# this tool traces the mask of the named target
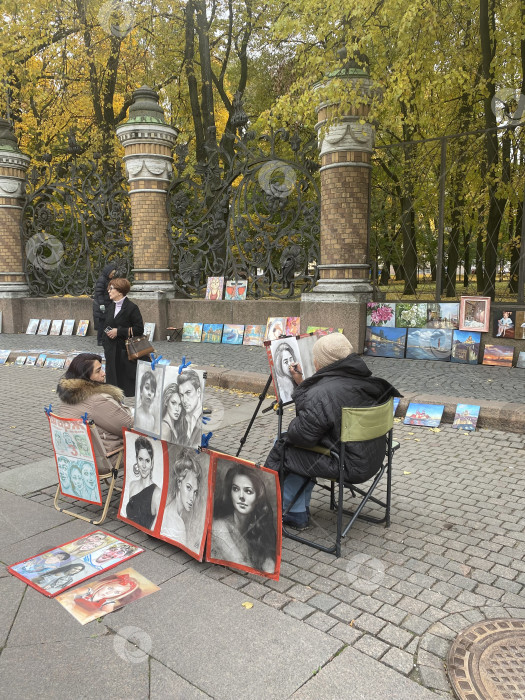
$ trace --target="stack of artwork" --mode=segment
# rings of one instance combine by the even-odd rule
[[[300,317],[269,317],[266,325],[215,324],[193,323],[183,323],[182,341],[191,342],[219,343],[235,345],[246,345],[263,346],[265,340],[272,340],[286,336],[295,336],[299,334],[300,326]],[[318,329],[322,332],[331,332],[332,329]]]

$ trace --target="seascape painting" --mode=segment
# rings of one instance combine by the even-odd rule
[[[366,331],[365,346],[365,353],[372,356],[403,358],[405,355],[405,348],[407,333],[407,328],[376,327],[367,327]]]
[[[447,361],[450,360],[452,341],[452,330],[439,328],[409,328],[407,333],[406,358],[413,359],[417,359]]]

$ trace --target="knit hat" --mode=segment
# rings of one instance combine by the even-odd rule
[[[353,352],[353,347],[346,337],[340,333],[334,333],[320,337],[313,346],[313,359],[317,368],[320,369],[346,357]]]

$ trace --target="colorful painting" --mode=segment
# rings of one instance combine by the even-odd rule
[[[427,320],[427,303],[396,303],[395,308],[395,327],[407,327],[422,328],[426,326]]]
[[[47,356],[44,363],[44,367],[56,369],[61,369],[64,367],[66,358],[55,357],[53,358]]]
[[[38,329],[40,320],[38,319],[30,319],[26,330],[26,334],[36,334]]]
[[[47,354],[45,353],[40,353],[36,361],[35,366],[40,367],[44,367],[47,356]]]
[[[203,323],[184,323],[183,326],[182,336],[181,340],[185,342],[201,342],[201,339],[203,327]]]
[[[234,324],[224,324],[222,339],[222,343],[227,344],[238,345],[242,344],[243,337],[244,331],[244,325]]]
[[[480,411],[480,406],[464,404],[457,404],[455,415],[452,427],[455,428],[467,431],[475,431]]]
[[[15,360],[14,364],[17,365],[24,365],[26,361],[27,357],[28,356],[22,355],[18,355]]]
[[[215,454],[212,459],[212,510],[207,541],[206,560],[260,575],[277,580],[279,576],[281,553],[281,501],[278,476],[276,472],[237,458]]]
[[[459,303],[427,303],[427,319],[426,328],[432,328],[457,329],[459,325]]]
[[[224,281],[224,277],[208,277],[206,290],[205,299],[210,300],[221,300],[223,295]]]
[[[402,358],[405,356],[405,349],[407,334],[407,328],[375,327],[367,327],[366,331],[365,346],[365,353],[372,356],[376,356]]]
[[[432,427],[439,427],[444,409],[444,405],[424,404],[410,402],[409,404],[405,418],[403,422],[408,425]]]
[[[155,323],[144,323],[144,334],[148,339],[151,342],[153,342],[155,329],[156,325]]]
[[[515,338],[520,340],[525,339],[525,311],[516,311]]]
[[[9,357],[11,351],[9,350],[0,350],[0,365],[2,365],[6,363]]]
[[[479,332],[488,332],[490,320],[490,297],[475,297],[463,296],[460,300],[459,330],[475,330]]]
[[[225,300],[245,300],[247,292],[247,280],[230,280],[226,282],[225,296]]]
[[[57,320],[53,320],[51,326],[50,330],[49,335],[58,336],[60,335],[62,328],[63,322],[64,321],[59,319]]]
[[[71,335],[73,334],[74,326],[74,319],[68,319],[64,320],[62,331],[62,335]]]
[[[517,368],[525,368],[525,351],[520,351],[518,357],[516,365]]]
[[[378,302],[367,302],[367,314],[366,325],[373,327],[395,327],[396,323],[396,317],[395,312],[396,304],[394,303]]]
[[[300,317],[287,317],[286,321],[286,325],[285,332],[286,336],[295,336],[300,334]]]
[[[411,359],[421,359],[430,360],[449,361],[451,356],[452,336],[453,331],[451,329],[433,328],[407,328],[407,340],[405,357]]]
[[[51,323],[51,319],[42,319],[39,324],[37,334],[40,335],[47,335],[50,328]]]
[[[394,397],[393,400],[393,413],[395,417],[396,412],[400,402],[400,398],[398,397]]]
[[[60,594],[56,600],[79,622],[83,625],[95,620],[109,613],[120,609],[126,605],[161,589],[132,568],[127,568],[117,572],[109,574],[100,579],[79,587],[72,591]]]
[[[34,366],[36,362],[37,358],[37,356],[27,356],[27,358],[25,364],[27,366]]]
[[[114,535],[98,530],[7,567],[9,572],[48,597],[53,597],[102,571],[106,571],[143,552],[143,548]]]
[[[494,323],[493,336],[499,338],[509,338],[513,339],[515,336],[515,313],[509,309],[504,309],[503,311],[495,310],[494,315]]]
[[[467,364],[478,364],[479,358],[479,353],[481,337],[481,333],[474,331],[466,331],[454,330],[453,335],[451,354],[451,362]]]
[[[337,332],[339,333],[343,333],[343,328],[322,327],[312,326],[307,326],[307,333],[313,333],[319,337]]]
[[[512,367],[512,363],[514,350],[513,347],[488,344],[486,346],[485,344],[482,364],[487,365],[505,367]]]
[[[263,346],[264,342],[264,337],[266,326],[262,325],[246,325],[244,333],[243,342],[244,345]]]
[[[266,330],[264,340],[275,340],[285,336],[286,332],[286,317],[269,317],[267,321]]]
[[[222,338],[223,330],[223,324],[204,324],[202,334],[202,343],[220,343]]]
[[[79,320],[76,333],[77,336],[82,336],[82,337],[86,336],[89,324],[89,320]]]

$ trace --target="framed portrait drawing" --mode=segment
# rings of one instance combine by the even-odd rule
[[[204,388],[205,380],[205,371],[186,368],[180,374],[176,366],[165,367],[164,381],[161,405],[161,438],[168,442],[196,449],[200,446],[202,441]]]
[[[140,361],[137,362],[136,385],[135,391],[136,403],[134,422],[134,426],[137,430],[156,437],[160,437],[161,427],[162,393],[165,367],[156,365],[153,370],[150,362]]]
[[[235,457],[212,452],[212,489],[210,493],[211,515],[207,541],[206,560],[273,579],[278,580],[281,560],[281,498],[278,476],[276,472]]]
[[[480,332],[488,332],[490,321],[490,305],[491,301],[490,297],[478,297],[462,296],[460,300],[459,330],[474,330]]]
[[[166,487],[167,493],[160,523],[159,538],[176,545],[198,560],[202,561],[208,525],[208,500],[210,476],[210,454],[205,450],[198,452],[191,448],[170,444],[168,448],[169,472]]]
[[[98,529],[89,534],[40,553],[8,567],[10,573],[46,596],[53,597],[102,571],[106,571],[143,552],[144,548]]]

